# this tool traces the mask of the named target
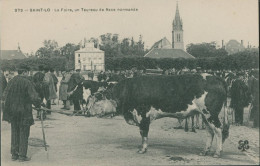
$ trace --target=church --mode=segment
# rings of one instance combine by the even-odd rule
[[[158,41],[152,46],[150,50],[144,57],[155,58],[195,58],[184,50],[183,31],[183,24],[182,20],[180,16],[179,7],[178,9],[178,4],[177,2],[175,17],[172,24],[172,43],[170,43],[166,37]]]

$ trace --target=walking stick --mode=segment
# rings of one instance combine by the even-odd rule
[[[45,151],[47,151],[47,147],[45,137],[44,127],[43,122],[43,110],[41,110],[41,124],[42,128],[43,138],[44,143]]]

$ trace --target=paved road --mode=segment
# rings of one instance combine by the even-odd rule
[[[218,165],[222,164],[226,165],[255,164],[248,156],[238,150],[236,145],[227,140],[224,145],[224,152],[222,158],[216,159],[211,156],[202,157],[198,155],[205,145],[206,134],[204,130],[197,130],[197,133],[188,132],[172,129],[177,124],[177,120],[168,118],[157,120],[152,123],[149,134],[149,148],[147,154],[140,154],[136,153],[141,142],[138,127],[127,125],[122,117],[116,117],[112,119],[86,118],[81,116],[71,117],[64,115],[52,113],[44,122],[47,144],[49,145],[47,153],[42,146],[42,141],[41,124],[39,120],[35,120],[35,125],[32,126],[30,134],[28,156],[32,157],[32,161],[25,163],[13,162],[10,158],[10,125],[3,121],[1,133],[2,139],[2,152],[1,156],[2,160],[2,165],[68,165],[72,166],[89,165],[160,165],[212,165],[210,164]]]

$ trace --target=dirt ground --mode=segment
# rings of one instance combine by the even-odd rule
[[[69,166],[84,166],[88,165],[92,166],[115,165],[123,166],[146,165],[148,166],[153,165],[250,165],[259,163],[259,129],[255,129],[243,126],[231,126],[230,131],[230,136],[223,146],[223,153],[222,158],[217,159],[212,157],[214,152],[215,140],[214,140],[212,152],[211,156],[201,156],[197,155],[204,149],[206,138],[206,134],[205,130],[197,130],[197,133],[190,132],[186,132],[182,129],[174,129],[178,124],[176,119],[166,118],[154,121],[150,126],[149,137],[149,145],[147,153],[138,155],[137,151],[141,144],[141,139],[138,127],[128,125],[122,117],[118,117],[103,119],[94,117],[90,118],[79,116],[69,116],[56,113],[47,116],[47,118],[44,122],[44,128],[48,147],[46,152],[43,146],[43,141],[41,123],[36,117],[36,113],[34,110],[35,123],[31,128],[29,141],[28,156],[31,157],[31,161],[22,163],[15,161],[11,161],[10,148],[11,135],[10,130],[10,125],[6,122],[1,121],[1,164],[10,166],[25,165],[36,166],[34,165]],[[249,140],[250,149],[245,152],[238,151],[238,140]],[[59,104],[51,107],[59,110],[62,106],[60,100]]]
[[[259,163],[259,151],[254,151],[259,148],[259,143],[253,141],[259,141],[259,137],[257,138],[256,134],[259,134],[258,130],[254,130],[252,145],[255,144],[252,152],[257,158],[252,157],[245,152],[238,151],[236,139],[241,139],[235,135],[243,129],[245,135],[239,136],[243,139],[247,139],[251,142],[248,133],[250,128],[244,127],[231,126],[230,132],[231,136],[225,143],[223,147],[224,152],[222,158],[216,159],[211,156],[200,156],[198,155],[205,145],[206,134],[204,130],[197,130],[197,133],[189,132],[185,132],[181,129],[173,129],[178,124],[176,119],[166,118],[154,121],[151,125],[149,135],[149,147],[146,154],[138,154],[137,151],[141,143],[141,138],[137,127],[128,125],[122,117],[118,117],[103,119],[94,117],[90,118],[79,116],[69,116],[56,113],[52,113],[44,122],[44,127],[48,149],[46,152],[43,146],[43,141],[40,121],[36,119],[34,124],[31,128],[29,143],[28,156],[31,156],[31,161],[22,163],[15,161],[11,161],[10,148],[10,124],[2,121],[1,136],[1,153],[2,165],[9,165],[13,166],[20,165],[61,165],[65,166],[105,165],[193,165],[242,165],[255,164]],[[52,107],[58,109],[62,105]],[[212,155],[215,152],[213,148]]]

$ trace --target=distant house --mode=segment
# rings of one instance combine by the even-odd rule
[[[242,51],[246,50],[245,49],[244,44],[243,46],[243,41],[242,39],[240,44],[237,40],[229,40],[225,46],[225,48],[229,55],[232,54]]]
[[[156,48],[172,48],[172,46],[168,39],[165,37],[164,38],[160,40],[155,43],[154,44],[151,48],[151,49]]]
[[[144,57],[155,58],[183,58],[187,59],[191,58],[195,58],[195,57],[181,49],[161,49],[153,48],[155,49],[151,49]]]
[[[98,49],[94,47],[94,43],[90,42],[91,43],[86,43],[85,48],[83,48],[75,52],[75,69],[79,68],[84,71],[88,70],[97,71],[104,71],[105,69],[105,65],[104,67],[105,62],[104,57],[104,51]]]
[[[3,60],[8,60],[19,59],[23,59],[27,58],[22,52],[20,49],[20,48],[19,46],[17,50],[1,50],[0,59]]]

